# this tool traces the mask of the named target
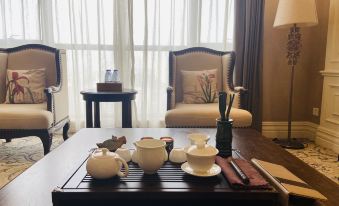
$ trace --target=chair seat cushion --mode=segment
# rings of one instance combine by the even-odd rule
[[[177,103],[174,109],[167,111],[165,118],[165,122],[167,127],[216,127],[216,119],[220,117],[218,103],[202,104],[191,104]],[[233,125],[235,127],[247,127],[251,126],[252,122],[252,117],[251,113],[245,110],[231,107],[230,117],[234,120]]]
[[[0,104],[0,129],[47,129],[51,127],[53,123],[53,116],[51,112],[47,111],[47,103],[42,103],[40,104]]]

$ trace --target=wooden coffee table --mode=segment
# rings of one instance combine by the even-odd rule
[[[17,206],[34,205],[49,206],[53,205],[52,200],[52,191],[58,186],[63,186],[75,171],[86,159],[89,153],[89,149],[95,147],[95,143],[100,142],[108,138],[113,134],[117,136],[125,135],[129,140],[126,146],[132,148],[132,139],[138,139],[143,136],[151,136],[156,137],[167,136],[171,136],[175,138],[175,146],[182,146],[190,143],[185,137],[188,133],[197,132],[201,132],[208,133],[212,138],[212,142],[216,132],[216,129],[119,129],[92,129],[83,129],[47,155],[0,190],[0,205],[9,206]],[[246,159],[256,158],[275,163],[282,164],[313,187],[318,190],[328,198],[327,202],[317,201],[312,205],[330,205],[335,206],[339,201],[338,193],[339,186],[300,160],[274,144],[268,139],[262,137],[260,133],[250,129],[234,129],[233,148],[239,149]],[[170,193],[180,201],[175,200],[161,203],[165,204],[189,204],[192,199],[198,199],[202,202],[215,195],[214,191],[206,193],[200,191],[194,192],[192,189],[191,192],[179,192],[163,189],[160,192],[158,187],[154,187],[153,190],[146,191],[142,187],[133,189],[136,192],[141,192],[137,196],[125,194],[121,195],[119,204],[131,202],[138,196],[140,201],[144,200],[151,205],[157,201],[166,197],[166,193]],[[246,198],[246,192],[239,191],[237,195]],[[114,205],[113,201],[106,204],[104,205]],[[212,202],[218,200],[211,198]],[[116,195],[120,195],[117,191]]]

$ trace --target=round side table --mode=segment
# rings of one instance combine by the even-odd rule
[[[122,128],[132,128],[132,120],[131,105],[131,101],[135,99],[137,92],[136,90],[126,89],[120,92],[99,92],[94,89],[90,90],[86,90],[79,93],[83,95],[83,98],[86,102],[86,127],[92,129],[93,125],[92,102],[94,102],[94,128],[100,128],[100,102],[122,102]]]

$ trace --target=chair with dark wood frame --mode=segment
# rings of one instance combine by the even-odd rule
[[[47,102],[46,110],[52,115],[52,121],[48,128],[37,128],[31,129],[26,127],[30,121],[26,121],[27,125],[23,125],[16,128],[4,128],[0,125],[0,139],[6,139],[6,142],[10,142],[14,138],[18,138],[30,136],[36,136],[41,139],[43,146],[45,155],[49,152],[52,142],[53,133],[60,129],[63,129],[63,138],[65,141],[68,137],[68,131],[70,126],[70,122],[68,114],[68,94],[67,87],[66,54],[65,50],[61,50],[43,45],[37,44],[30,44],[12,48],[0,49],[0,111],[1,116],[1,105],[6,106],[6,104],[2,104],[5,100],[6,92],[5,85],[7,68],[14,69],[31,69],[46,68],[46,86],[45,91]],[[5,120],[0,117],[0,121],[7,121]]]
[[[217,90],[226,92],[229,94],[235,94],[235,100],[231,112],[231,116],[234,120],[233,125],[236,127],[250,127],[252,122],[252,116],[248,111],[244,110],[247,96],[247,91],[243,86],[235,87],[233,81],[233,76],[235,61],[235,52],[231,51],[219,51],[203,47],[193,47],[182,50],[169,52],[169,86],[167,89],[167,112],[165,118],[166,127],[216,127],[216,123],[215,120],[219,115],[217,103],[211,104],[182,104],[183,98],[181,71],[184,70],[202,70],[217,69]],[[212,112],[206,115],[204,115],[198,113],[206,108]],[[201,120],[202,118],[206,120]]]

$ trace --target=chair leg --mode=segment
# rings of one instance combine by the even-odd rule
[[[10,138],[6,138],[6,143],[12,142],[10,141],[13,139]]]
[[[39,136],[38,136],[41,140],[43,145],[44,153],[44,155],[47,155],[50,151],[50,149],[51,147],[53,134],[51,134],[47,131],[45,132]]]
[[[70,127],[70,122],[68,122],[64,125],[63,130],[63,137],[64,141],[68,139],[69,138],[68,133],[68,131]]]

